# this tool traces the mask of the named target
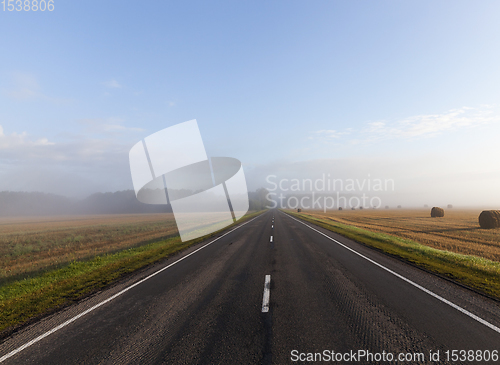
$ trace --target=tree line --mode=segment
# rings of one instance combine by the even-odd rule
[[[133,190],[124,190],[115,192],[95,193],[83,199],[79,200],[53,194],[38,192],[18,192],[6,191],[0,192],[0,216],[21,216],[44,215],[87,214],[121,214],[144,213],[167,213],[172,212],[170,204],[145,204],[138,201]],[[249,210],[259,210],[264,209],[267,204],[266,197],[267,193],[266,189],[261,188],[253,192],[249,192]]]

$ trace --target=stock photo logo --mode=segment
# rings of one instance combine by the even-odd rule
[[[163,129],[150,135],[134,145],[129,152],[129,159],[133,185],[137,199],[145,204],[171,204],[172,210],[182,242],[200,237],[226,227],[245,215],[249,208],[248,192],[241,162],[235,158],[225,157],[208,157],[203,142],[196,120],[192,120]]]

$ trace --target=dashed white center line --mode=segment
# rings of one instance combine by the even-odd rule
[[[270,236],[270,242],[273,242],[273,236]]]
[[[272,230],[274,227],[274,225],[272,225]]]
[[[262,312],[265,313],[269,311],[270,290],[270,285],[271,277],[270,275],[266,275],[265,278],[265,282],[263,296],[262,308]]]

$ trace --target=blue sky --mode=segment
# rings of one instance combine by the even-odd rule
[[[310,179],[327,172],[343,178],[373,175],[395,178],[399,191],[395,200],[419,205],[418,191],[432,204],[451,201],[471,206],[474,202],[500,204],[498,156],[500,77],[498,62],[500,54],[500,4],[496,1],[265,1],[146,1],[142,2],[96,1],[74,2],[56,0],[54,12],[0,12],[0,190],[38,190],[78,197],[96,191],[111,191],[132,188],[127,153],[133,143],[163,128],[197,118],[208,155],[237,157],[244,163],[249,189],[266,186],[265,177],[271,173]]]

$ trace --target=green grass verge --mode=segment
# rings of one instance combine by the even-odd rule
[[[415,265],[453,280],[496,299],[500,299],[500,263],[475,256],[454,253],[429,247],[414,241],[397,237],[383,233],[377,233],[349,225],[342,224],[328,219],[320,219],[304,213],[297,213],[287,212],[287,213],[358,242],[377,249],[383,252],[400,258]]]
[[[12,282],[6,284],[0,287],[0,332],[4,338],[16,327],[33,319],[74,302],[96,291],[137,270],[159,261],[192,245],[214,236],[231,227],[263,213],[259,211],[247,215],[237,222],[219,231],[197,239],[185,242],[181,242],[179,235],[168,239],[126,249],[113,253],[96,256],[87,260],[75,261],[56,269],[50,270]]]

